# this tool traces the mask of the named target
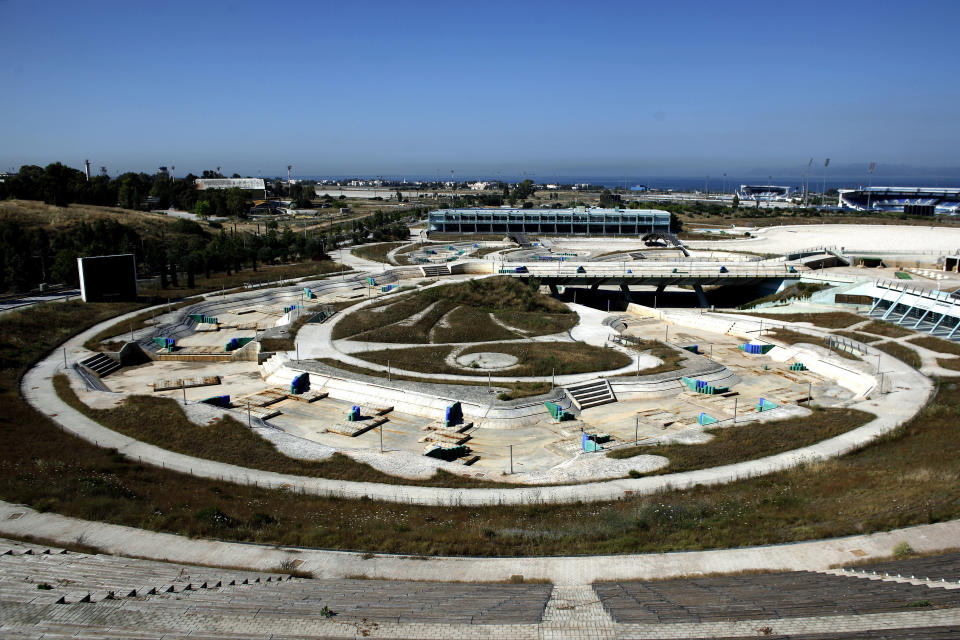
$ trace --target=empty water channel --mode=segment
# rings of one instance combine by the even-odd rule
[[[152,392],[194,406],[214,393],[231,396],[231,408],[206,407],[191,417],[209,420],[211,415],[230,414],[245,422],[247,400],[271,390],[285,396],[264,409],[273,415],[250,424],[288,456],[321,460],[339,451],[397,477],[426,478],[439,469],[484,480],[528,484],[587,483],[608,497],[620,491],[647,491],[678,482],[721,481],[746,473],[761,473],[794,464],[804,455],[832,455],[846,449],[850,438],[804,453],[780,455],[717,472],[700,471],[638,479],[625,476],[663,470],[666,458],[641,454],[618,460],[605,456],[607,450],[639,444],[698,443],[711,439],[704,425],[726,427],[799,415],[808,410],[797,401],[810,395],[823,406],[856,406],[869,396],[871,372],[845,362],[843,374],[831,369],[830,357],[812,348],[752,356],[737,348],[756,333],[731,331],[729,324],[706,328],[700,320],[682,329],[654,317],[629,317],[620,310],[626,336],[659,343],[677,358],[612,343],[605,301],[622,300],[618,291],[579,289],[566,289],[560,299],[576,312],[577,323],[565,331],[535,334],[527,324],[486,311],[456,316],[463,303],[445,311],[417,343],[369,341],[334,337],[337,325],[378,302],[380,291],[351,284],[339,293],[343,299],[369,300],[324,324],[306,324],[298,331],[295,350],[274,355],[269,362],[206,363],[195,361],[155,361],[113,373],[105,381],[112,390],[111,403],[120,395],[147,393],[152,380],[219,376],[218,388],[184,388]],[[559,350],[562,345],[586,345],[630,358],[625,367],[557,376],[494,375],[514,368],[517,350],[534,343]],[[421,501],[483,500],[536,501],[548,495],[507,488],[505,494],[477,490],[402,491],[394,486],[363,483],[328,484],[324,481],[256,472],[266,482],[290,483],[307,491]],[[381,362],[383,353],[426,349],[444,352],[437,362],[466,369],[466,375],[408,370]],[[612,401],[577,409],[564,386],[602,377],[609,385]],[[433,343],[438,325],[449,332],[502,331],[514,334],[494,342]],[[714,398],[691,393],[680,379],[679,370],[709,380],[711,388],[729,388],[736,394]],[[306,374],[319,399],[301,402],[288,392],[292,378]],[[436,309],[437,299],[392,323],[412,328]],[[542,383],[523,398],[504,400],[499,396],[510,388],[497,383]],[[570,488],[551,487],[550,499],[575,500],[589,495]],[[586,453],[582,435],[605,435],[600,451]],[[425,455],[429,450],[459,448],[465,453],[447,460]],[[249,477],[249,472],[211,462],[222,477]],[[362,419],[383,420],[366,429],[347,418],[356,405]],[[559,404],[574,419],[557,421],[544,402]],[[888,420],[860,433],[861,440],[889,427]],[[85,402],[96,404],[98,391],[81,390]],[[382,301],[400,300],[407,292],[389,292]],[[460,417],[450,422],[448,409],[459,404]],[[775,408],[757,412],[762,397]],[[217,301],[228,314],[231,295]],[[799,371],[790,368],[800,360],[811,366]],[[672,361],[675,369],[650,375],[646,371],[668,368]],[[193,473],[209,465],[188,462]],[[675,295],[695,300],[693,292],[679,292]],[[697,344],[700,355],[682,349]],[[250,303],[237,297],[238,306]]]

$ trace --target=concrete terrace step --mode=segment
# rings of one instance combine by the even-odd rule
[[[451,275],[449,267],[445,265],[424,265],[419,267],[424,277],[433,277]]]
[[[563,387],[564,391],[576,408],[580,410],[618,401],[609,383],[606,379],[598,379],[596,380],[574,384]]]
[[[80,364],[92,371],[101,378],[119,369],[121,365],[117,361],[103,353],[98,353],[80,362]]]

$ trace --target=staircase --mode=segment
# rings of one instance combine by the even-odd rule
[[[285,364],[285,363],[289,358],[284,354],[276,353],[258,366],[258,368],[261,378],[265,380]]]
[[[80,364],[88,369],[98,377],[102,378],[111,373],[121,368],[121,366],[118,361],[103,353],[98,353],[80,362]]]
[[[451,275],[450,268],[444,264],[442,265],[424,265],[419,268],[425,277],[435,277]]]
[[[564,391],[574,405],[580,410],[609,403],[616,402],[617,400],[607,379],[596,379],[594,380],[574,384],[563,387]]]

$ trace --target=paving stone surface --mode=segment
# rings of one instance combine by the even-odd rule
[[[892,575],[913,576],[919,579],[939,580],[944,579],[951,582],[960,581],[960,552],[955,552],[926,557],[860,565],[851,568],[860,572],[867,572],[888,573]]]
[[[789,572],[768,574],[667,580],[651,582],[617,582],[595,583],[594,589],[603,605],[615,621],[622,623],[679,623],[842,615],[857,615],[931,608],[960,606],[960,592],[915,585],[866,580],[807,572]]]

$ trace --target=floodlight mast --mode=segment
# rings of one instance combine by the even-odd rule
[[[872,185],[872,176],[876,168],[877,164],[876,162],[870,162],[868,170],[869,175],[868,190],[867,211],[873,210],[871,208],[871,201],[872,191],[871,193]]]
[[[826,187],[827,179],[827,167],[829,166],[830,158],[825,158],[824,170],[823,193],[822,202],[825,207],[826,205],[826,199],[827,191]]]

